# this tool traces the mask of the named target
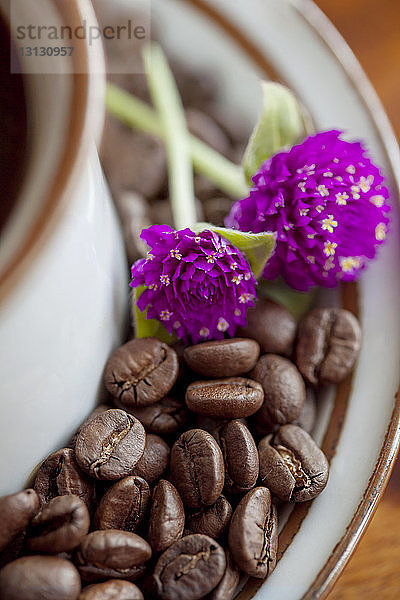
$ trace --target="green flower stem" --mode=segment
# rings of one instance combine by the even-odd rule
[[[106,89],[106,106],[109,113],[129,127],[134,128],[159,137],[163,137],[163,133],[161,123],[159,117],[153,109],[145,103],[113,83],[108,82]]]
[[[194,166],[197,171],[211,180],[216,186],[229,195],[239,199],[247,197],[249,193],[249,188],[246,182],[242,167],[233,163],[194,136],[190,136],[190,147]]]
[[[241,167],[234,164],[194,136],[189,134],[189,149],[195,170],[208,178],[219,188],[224,192],[236,198],[242,198],[248,195],[248,188]],[[165,134],[159,117],[153,109],[143,102],[114,84],[107,83],[106,104],[108,112],[128,126],[156,136],[165,140]]]
[[[193,170],[189,147],[189,138],[183,106],[176,84],[162,49],[158,44],[152,44],[145,47],[143,51],[143,57],[149,86],[153,102],[159,115],[165,142],[169,165],[169,190],[170,200],[175,226],[178,230],[193,226],[196,222],[196,213],[194,193]]]

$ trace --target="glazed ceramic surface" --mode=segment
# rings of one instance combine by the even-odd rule
[[[359,311],[364,334],[363,347],[351,388],[339,392],[349,394],[344,420],[332,412],[330,429],[337,428],[339,441],[327,449],[332,457],[330,478],[326,491],[308,507],[303,507],[303,522],[287,549],[281,545],[282,557],[275,571],[261,588],[253,583],[242,592],[240,598],[295,600],[305,597],[319,598],[325,595],[330,579],[337,574],[355,543],[380,493],[398,445],[398,424],[392,414],[396,406],[396,394],[399,384],[400,348],[400,260],[398,196],[398,150],[388,122],[374,93],[350,51],[326,19],[309,1],[269,0],[210,0],[206,2],[174,0],[153,0],[154,14],[167,49],[187,62],[210,70],[220,76],[227,108],[234,107],[249,125],[256,119],[262,101],[257,81],[263,70],[239,47],[237,35],[214,23],[210,26],[211,14],[215,9],[232,23],[268,58],[280,77],[295,90],[308,108],[319,130],[341,128],[350,139],[362,138],[377,162],[385,171],[392,194],[393,209],[390,240],[379,254],[379,258],[362,277],[359,286]],[[332,391],[323,401],[317,431],[317,439],[322,442],[334,404]],[[334,564],[320,576],[318,585],[313,583],[324,568],[332,552],[345,534],[342,554],[334,557]],[[367,490],[369,481],[377,464],[376,477],[380,484]],[[367,502],[364,516],[356,511],[362,501]],[[336,47],[336,55],[326,41]],[[390,424],[390,436],[384,441]]]
[[[48,75],[32,74],[26,79],[29,115],[30,156],[25,185],[12,219],[2,233],[0,259],[0,390],[1,406],[0,429],[0,495],[17,491],[24,485],[33,468],[50,452],[65,445],[73,432],[94,406],[98,398],[104,364],[111,350],[121,341],[127,315],[127,268],[121,233],[110,195],[101,170],[95,143],[101,135],[105,76],[81,75],[78,81],[71,73],[71,65],[65,65],[65,72]],[[91,22],[95,17],[87,0],[69,4]],[[100,71],[103,64],[102,50],[98,47],[96,55],[87,56],[89,71]],[[26,244],[27,250],[7,275],[7,266]],[[52,0],[40,0],[40,10],[55,10]],[[27,3],[25,9],[37,10],[38,4]],[[59,187],[52,197],[47,190],[54,185]]]

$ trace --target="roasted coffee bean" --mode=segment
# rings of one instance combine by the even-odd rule
[[[186,404],[191,411],[215,418],[226,419],[233,419],[247,417],[255,413],[262,405],[264,398],[264,393],[260,384],[250,379],[236,377],[210,381],[197,381],[189,385],[186,392]]]
[[[261,348],[262,353],[270,353],[291,356],[297,329],[297,324],[295,319],[289,311],[281,305],[269,299],[259,299],[256,304],[255,308],[250,308],[247,313],[247,325],[238,329],[236,334],[245,337],[249,337],[257,341]]]
[[[104,379],[107,389],[120,405],[130,407],[140,407],[150,405],[160,400],[169,393],[177,378],[179,365],[176,352],[166,344],[155,338],[133,339],[115,351],[109,359],[105,368]]]
[[[63,552],[69,552],[78,546],[83,538],[88,533],[90,524],[90,518],[88,510],[84,502],[78,496],[71,495],[53,498],[32,521],[31,529],[29,533],[28,544],[28,549],[34,552],[55,554]]]
[[[295,425],[284,425],[275,436],[268,436],[259,443],[260,469],[260,476],[263,484],[268,486],[272,493],[284,501],[292,500],[298,502],[307,501],[317,496],[326,486],[329,473],[329,464],[324,454],[307,432]]]
[[[347,377],[353,368],[359,354],[361,346],[361,331],[359,323],[355,316],[347,310],[331,308],[317,309],[310,312],[300,324],[298,339],[296,347],[296,363],[301,373],[310,384],[315,385],[334,383],[338,383]]]
[[[141,458],[132,472],[132,474],[143,478],[150,484],[159,479],[166,470],[168,468],[170,455],[170,448],[162,438],[153,434],[148,434],[146,437],[146,442],[144,452]]]
[[[223,419],[214,419],[203,415],[197,414],[195,419],[196,427],[200,429],[203,429],[212,435],[216,439],[217,443],[219,439],[219,431],[231,420]],[[235,419],[247,426],[248,422],[244,417],[243,419]]]
[[[240,578],[240,571],[233,561],[229,551],[225,549],[226,561],[226,567],[225,572],[219,584],[207,598],[207,600],[232,600],[234,596],[238,586]]]
[[[75,450],[78,463],[81,468],[93,478],[108,480],[117,480],[129,475],[143,454],[145,445],[145,430],[138,420],[124,411],[116,409],[112,409],[102,413],[89,422],[81,431],[77,437]]]
[[[275,569],[278,538],[278,524],[276,508],[271,502],[271,496],[269,490],[264,487],[258,487],[247,493],[241,500],[233,514],[230,526],[228,540],[230,551],[235,562],[244,572],[253,577],[260,578],[265,578]]]
[[[40,503],[37,493],[32,489],[28,489],[23,491],[0,498],[0,552],[12,543],[19,535],[23,534],[26,528],[38,511]]]
[[[18,559],[4,567],[0,572],[0,590],[1,600],[77,600],[81,590],[81,583],[78,571],[71,562],[61,558],[46,556],[27,556]]]
[[[290,501],[296,485],[296,479],[294,475],[295,464],[292,459],[293,466],[289,466],[287,463],[290,456],[286,451],[283,456],[273,445],[273,435],[271,434],[261,440],[258,447],[260,462],[260,478],[262,483],[269,487],[273,495],[285,501]],[[306,476],[308,475],[304,474],[301,481],[301,486],[303,480],[307,481]],[[301,473],[298,468],[299,474]]]
[[[109,580],[109,581],[97,584],[93,584],[85,588],[81,593],[78,600],[144,600],[143,594],[135,584],[121,580]]]
[[[306,397],[301,411],[297,419],[292,423],[299,426],[310,434],[313,430],[316,422],[317,412],[317,405],[314,388],[306,387]],[[255,433],[260,437],[273,433],[277,427],[273,425],[268,417],[264,420],[263,415],[260,410],[254,417],[254,420],[252,424]]]
[[[102,404],[95,408],[85,420],[79,427],[71,439],[69,446],[74,449],[75,448],[76,440],[79,434],[83,427],[84,427],[92,420],[97,416],[103,412],[112,408],[112,407],[105,404]]]
[[[165,480],[160,480],[153,491],[150,513],[148,534],[147,538],[154,552],[162,552],[182,537],[185,523],[185,514],[183,504],[179,494],[174,486],[169,482]]]
[[[134,533],[110,529],[101,531],[94,531],[85,537],[75,553],[75,562],[83,580],[87,582],[99,581],[110,578],[134,581],[143,575],[146,569],[145,563],[151,558],[152,553],[150,545],[142,538]]]
[[[228,493],[240,493],[248,491],[256,485],[259,473],[259,461],[257,448],[252,435],[246,425],[238,420],[234,420],[227,423],[219,432],[219,443],[224,457],[225,465],[225,488]]]
[[[220,495],[224,485],[224,463],[222,453],[215,439],[202,429],[194,429],[186,432],[179,437],[172,448],[170,466],[172,478],[186,506],[190,508],[197,508],[214,504]]]
[[[74,450],[69,448],[65,448],[52,453],[42,464],[39,469],[36,477],[34,487],[39,496],[42,504],[46,504],[54,497],[72,494],[81,498],[85,503],[90,511],[94,503],[95,497],[95,489],[93,481],[89,478],[79,469]]]
[[[113,484],[107,491],[100,501],[95,516],[95,524],[97,529],[117,529],[134,533],[145,517],[150,499],[150,489],[148,483],[140,477],[136,476],[129,476]]]
[[[316,399],[315,392],[312,388],[308,387],[306,390],[306,398],[303,407],[299,416],[297,420],[293,424],[297,425],[306,431],[310,434],[313,430],[316,422],[317,412],[317,404]]]
[[[224,551],[215,540],[203,535],[189,535],[176,542],[160,556],[154,570],[154,578],[158,596],[163,600],[198,600],[212,591],[220,583],[226,568],[226,560]]]
[[[231,377],[241,375],[251,370],[255,365],[259,357],[260,349],[258,344],[255,340],[240,338],[234,338],[223,340],[207,342],[187,347],[184,351],[184,358],[189,367],[194,371],[202,376],[219,378],[224,377]]]
[[[217,540],[222,537],[230,522],[232,511],[231,504],[222,494],[212,506],[188,514],[186,519],[185,534],[203,534]]]
[[[135,408],[129,408],[127,411],[141,421],[147,432],[162,435],[167,435],[175,433],[185,424],[187,417],[187,413],[186,406],[179,400],[175,398],[167,396],[159,402],[147,407]]]
[[[294,364],[286,358],[273,354],[265,354],[259,360],[256,366],[250,374],[253,379],[261,384],[264,392],[265,397],[264,402],[256,418],[260,418],[264,424],[273,426],[279,424],[284,424],[292,422],[299,417],[301,411],[304,403],[306,394],[304,382],[299,372]]]

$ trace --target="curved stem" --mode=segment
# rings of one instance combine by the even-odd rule
[[[193,171],[189,147],[189,138],[183,105],[174,79],[165,56],[159,44],[154,43],[143,48],[143,57],[149,86],[154,104],[158,112],[164,136],[169,166],[169,195],[175,226],[178,230],[193,226],[196,222],[196,213],[194,192]]]
[[[222,191],[235,198],[242,198],[248,195],[248,187],[241,167],[233,163],[194,136],[189,134],[190,153],[195,170],[210,179]],[[160,119],[156,112],[145,103],[114,84],[108,83],[107,87],[106,102],[107,109],[110,114],[124,123],[128,126],[164,139],[164,133]]]

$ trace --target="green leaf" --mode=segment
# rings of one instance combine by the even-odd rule
[[[251,179],[264,161],[284,148],[292,146],[305,136],[305,115],[300,104],[292,92],[286,87],[274,82],[262,82],[263,96],[263,105],[261,117],[251,136],[243,158],[243,170],[248,181],[251,186]]]
[[[136,338],[155,337],[166,343],[171,344],[175,343],[177,340],[176,336],[171,336],[165,327],[158,320],[152,319],[147,319],[147,308],[142,313],[137,306],[137,300],[146,288],[143,286],[138,286],[133,293],[133,310],[135,325],[135,330]]]
[[[276,234],[271,232],[253,233],[248,233],[237,230],[220,227],[207,223],[199,223],[192,229],[196,232],[200,232],[207,229],[213,231],[229,241],[237,248],[244,253],[249,263],[253,273],[256,278],[260,277],[266,264],[275,248],[276,242]]]
[[[318,287],[309,292],[303,292],[297,291],[290,287],[281,279],[278,279],[274,281],[269,281],[263,280],[258,287],[258,296],[261,298],[269,298],[285,306],[293,315],[298,321],[311,309],[315,302],[318,291]]]

